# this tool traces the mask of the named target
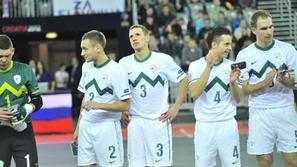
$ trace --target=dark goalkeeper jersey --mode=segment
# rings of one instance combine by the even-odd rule
[[[28,102],[30,93],[31,94],[36,95],[40,94],[40,93],[36,79],[34,74],[31,68],[26,64],[25,64],[18,62],[12,61],[12,62],[9,67],[5,70],[0,70],[0,107],[9,107],[15,105],[19,105],[21,106]]]

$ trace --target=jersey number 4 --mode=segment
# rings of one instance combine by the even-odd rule
[[[214,102],[220,103],[221,100],[220,95],[220,91],[217,91],[214,98]]]

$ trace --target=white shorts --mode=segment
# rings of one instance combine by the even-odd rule
[[[123,145],[121,127],[119,121],[109,121],[97,123],[89,122],[81,118],[79,125],[78,148],[78,166],[84,166],[92,164],[96,164],[101,167],[118,167],[123,166]]]
[[[216,166],[216,156],[218,152],[222,165],[222,166],[229,167],[241,167],[240,153],[240,149],[239,136],[238,128],[236,120],[234,118],[225,121],[217,122],[208,122],[210,123],[200,122],[196,121],[194,142],[195,148],[195,167],[212,167]]]
[[[129,167],[137,167],[152,166],[156,167],[161,166],[172,166],[172,130],[171,125],[168,121],[163,123],[158,120],[150,120],[139,117],[131,117],[130,123],[128,125],[128,157]]]
[[[270,109],[263,109],[249,108],[249,134],[248,138],[247,149],[248,153],[254,155],[269,154],[273,152],[275,144],[278,151],[288,153],[297,152],[297,113],[292,104],[292,106]]]

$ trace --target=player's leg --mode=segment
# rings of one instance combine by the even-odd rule
[[[81,119],[79,123],[79,127],[78,146],[78,157],[77,155],[78,164],[79,166],[90,167],[95,167],[97,162],[96,157],[96,155],[93,146],[93,140],[90,132],[94,127],[93,123],[87,121],[83,119]]]
[[[270,153],[273,153],[274,145],[276,141],[276,132],[274,124],[274,120],[271,114],[272,112],[271,110],[265,109],[260,109],[250,108],[249,111],[249,134],[248,138],[247,147],[248,154],[253,155],[257,155],[257,160],[260,167],[262,167],[271,166],[273,161],[272,154]]]
[[[124,161],[123,148],[123,143],[122,139],[121,126],[119,121],[105,121],[107,122],[96,123],[97,129],[94,129],[93,134],[94,143],[93,146],[95,150],[97,159],[100,167],[119,167],[123,166]]]
[[[215,140],[217,141],[219,156],[223,166],[226,167],[240,167],[241,165],[240,152],[240,148],[239,135],[237,123],[235,119],[233,117],[233,119],[216,123],[217,128],[217,136],[220,136]],[[228,144],[225,143],[227,142]]]
[[[15,137],[13,145],[13,157],[17,167],[37,167],[38,165],[38,160],[36,144],[31,122],[27,126],[27,128],[22,132],[17,132],[15,133]]]
[[[285,161],[288,166],[292,166],[297,167],[297,115],[294,106],[289,106],[291,107],[285,107],[278,109],[275,113],[275,118],[277,118],[275,122],[275,126],[277,127],[277,132],[278,136],[277,143],[277,150],[283,152],[283,156]]]
[[[169,122],[162,122],[157,119],[155,120],[147,120],[145,125],[144,126],[145,142],[147,166],[161,167],[172,166],[173,161],[172,160],[172,132],[171,123]]]
[[[12,156],[12,144],[13,134],[16,133],[12,128],[5,126],[0,126],[0,135],[1,133],[0,142],[0,146],[1,150],[0,153],[0,167],[10,167],[11,160]]]
[[[295,153],[283,153],[283,155],[285,162],[287,166],[288,167],[297,167],[297,152],[293,152]]]
[[[217,148],[215,141],[216,135],[215,136],[216,131],[215,127],[212,125],[215,123],[205,123],[197,122],[196,120],[195,131],[194,141],[195,153],[195,166],[198,167],[212,167],[216,166],[216,162]]]
[[[145,138],[144,138],[142,125],[144,124],[146,120],[141,118],[133,117],[131,117],[131,119],[129,123],[127,128],[128,132],[127,144],[128,160],[129,167],[141,167],[146,166],[146,162],[147,163],[145,158],[146,154],[145,149],[145,143],[144,145]]]

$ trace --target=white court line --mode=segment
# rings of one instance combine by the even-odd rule
[[[189,138],[193,138],[193,135],[187,132],[184,128],[180,128],[179,131],[187,137]]]

